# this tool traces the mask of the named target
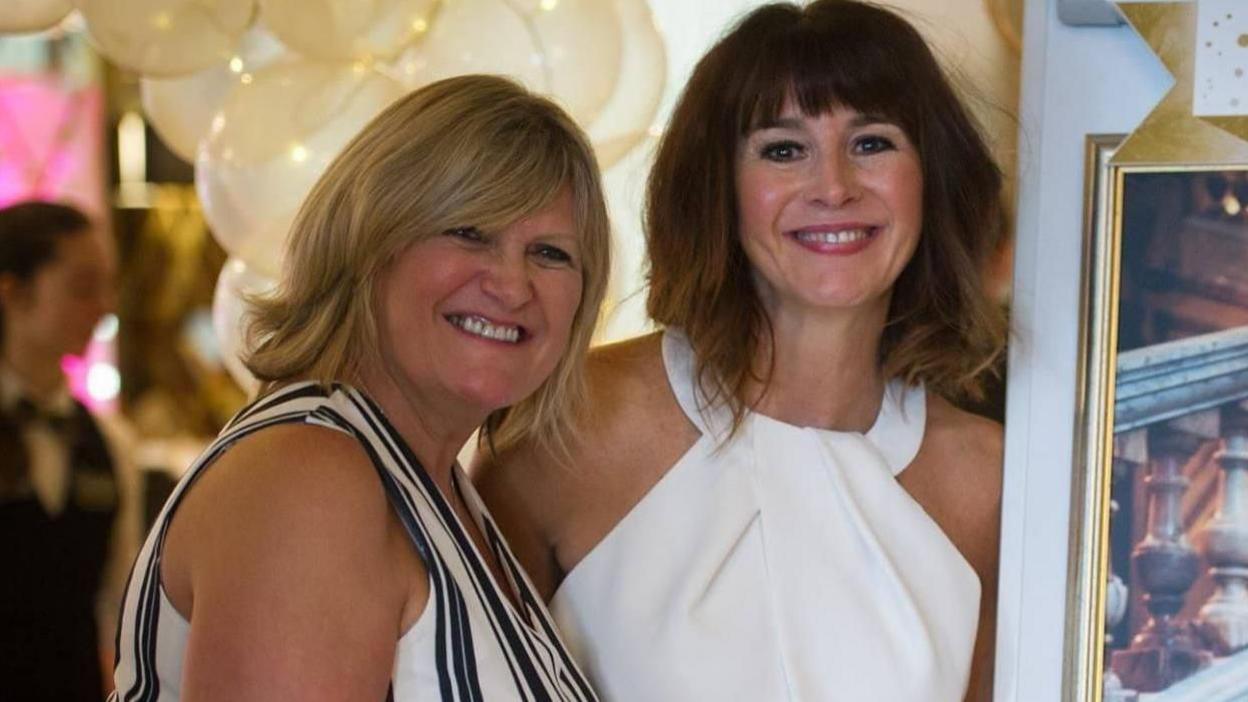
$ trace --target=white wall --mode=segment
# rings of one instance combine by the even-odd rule
[[[1019,336],[1011,349],[1006,422],[1006,462],[996,692],[997,701],[1060,700],[1067,555],[1075,399],[1082,225],[1084,137],[1091,133],[1124,133],[1132,130],[1170,86],[1171,78],[1145,44],[1128,26],[1070,28],[1057,21],[1055,0],[1028,0],[1022,75],[1019,202],[1012,320]]]

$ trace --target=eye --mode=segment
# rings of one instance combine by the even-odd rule
[[[564,265],[569,265],[573,263],[573,258],[570,253],[559,247],[548,244],[538,244],[533,247],[533,253],[543,261],[549,264]]]
[[[777,162],[786,162],[795,160],[800,157],[804,152],[804,147],[798,142],[791,140],[777,140],[764,143],[759,149],[759,155],[764,159]]]
[[[481,230],[474,226],[467,226],[452,228],[445,231],[444,235],[449,236],[471,242],[481,243],[486,241],[487,237]]]
[[[865,135],[854,140],[853,145],[853,151],[857,154],[875,154],[896,149],[896,144],[890,138],[880,135]]]

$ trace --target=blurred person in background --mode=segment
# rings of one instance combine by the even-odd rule
[[[101,317],[113,309],[114,262],[104,238],[84,214],[68,205],[28,200],[0,210],[0,572],[0,700],[99,701],[104,693],[104,659],[111,659],[112,622],[135,534],[123,527],[135,513],[115,454],[116,441],[107,438],[98,421],[70,394],[60,361],[65,355],[83,354]]]

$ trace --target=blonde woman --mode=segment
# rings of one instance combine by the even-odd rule
[[[481,425],[500,448],[521,440],[559,442],[583,397],[581,370],[608,272],[608,225],[595,162],[584,135],[558,107],[500,78],[473,76],[439,81],[408,96],[377,117],[332,164],[307,199],[293,227],[283,280],[274,298],[256,301],[249,368],[265,383],[260,398],[237,416],[186,474],[156,522],[131,576],[121,627],[115,698],[122,700],[593,700],[594,694],[565,651],[543,606],[454,459],[469,434]]]

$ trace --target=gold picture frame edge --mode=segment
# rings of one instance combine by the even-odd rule
[[[1126,140],[1126,134],[1090,134],[1085,141],[1084,212],[1076,395],[1070,529],[1067,564],[1068,570],[1062,696],[1066,700],[1100,702],[1103,692],[1101,663],[1104,632],[1104,595],[1108,533],[1108,461],[1112,461],[1112,439],[1113,385],[1117,306],[1117,275],[1121,168],[1110,163],[1113,151]]]

